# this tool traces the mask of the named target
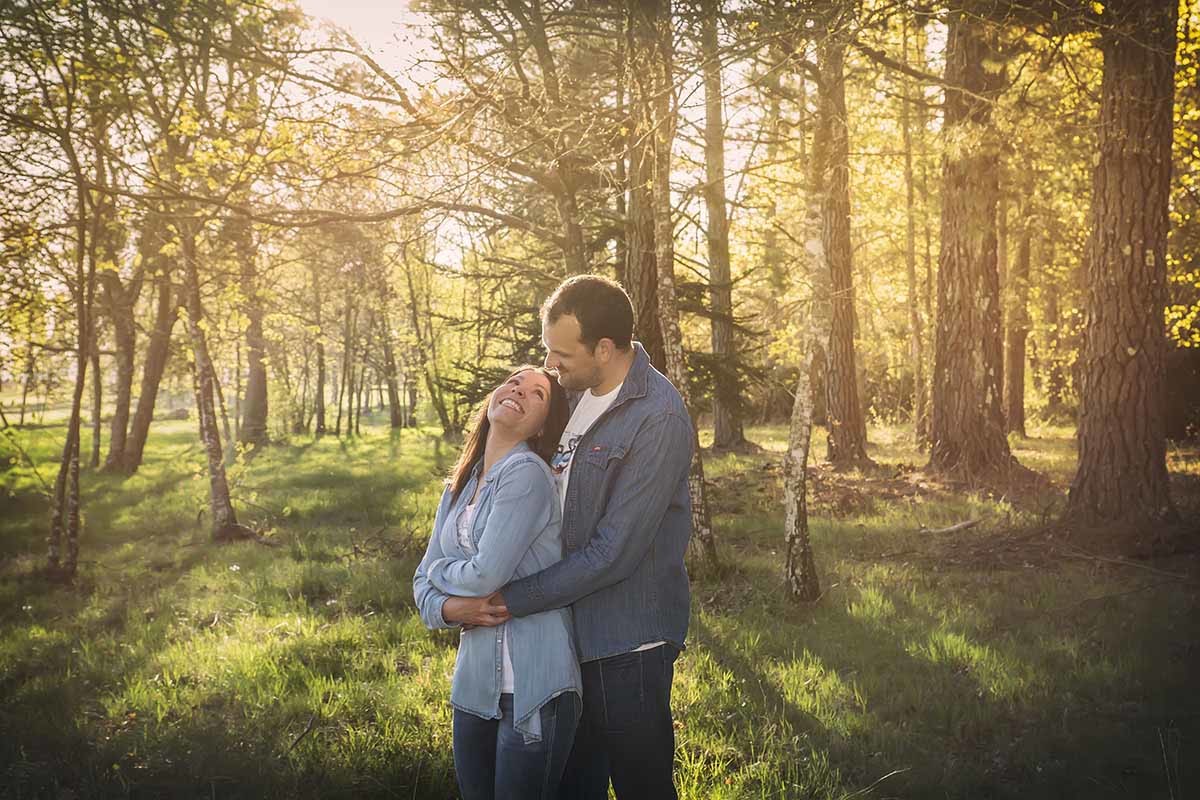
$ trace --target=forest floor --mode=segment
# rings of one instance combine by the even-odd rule
[[[724,569],[694,570],[691,630],[674,683],[678,784],[683,798],[808,798],[1193,797],[1200,793],[1200,556],[1184,547],[1142,555],[1096,549],[1057,523],[1075,461],[1071,430],[1045,427],[1012,442],[1015,455],[1047,481],[1010,492],[946,483],[926,476],[907,430],[871,428],[873,470],[841,473],[814,467],[813,540],[824,595],[815,605],[797,606],[786,598],[782,579],[781,426],[749,430],[761,451],[708,456],[714,522]],[[298,439],[271,447],[230,470],[242,519],[279,545],[209,542],[202,454],[189,421],[156,422],[144,467],[128,479],[85,470],[81,574],[73,586],[56,586],[39,579],[49,510],[37,479],[0,436],[0,798],[169,797],[453,797],[448,695],[456,636],[425,631],[414,613],[410,583],[454,449],[424,429],[391,434],[374,418],[359,439]],[[1179,445],[1168,454],[1175,497],[1185,518],[1200,519],[1200,449]],[[21,430],[16,437],[51,482],[62,420],[51,414],[43,426]],[[972,519],[977,525],[950,533],[938,530]]]

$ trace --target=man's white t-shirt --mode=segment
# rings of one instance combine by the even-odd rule
[[[589,389],[583,393],[562,435],[556,452],[551,461],[551,466],[558,488],[560,503],[565,506],[565,497],[571,469],[579,440],[595,422],[614,402],[623,384],[619,384],[604,395],[597,396]],[[666,644],[660,641],[644,644],[635,648],[633,653]]]

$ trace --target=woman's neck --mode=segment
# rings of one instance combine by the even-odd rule
[[[486,475],[489,469],[502,458],[514,447],[522,441],[520,435],[493,424],[489,430],[485,446],[481,475]]]

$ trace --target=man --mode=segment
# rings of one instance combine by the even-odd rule
[[[574,276],[559,286],[542,308],[543,341],[547,351],[545,367],[557,371],[559,383],[573,392],[573,412],[552,465],[563,506],[564,559],[540,573],[509,584],[490,598],[449,598],[442,611],[448,621],[495,626],[509,618],[572,605],[583,682],[583,713],[562,786],[561,797],[604,800],[610,778],[619,800],[676,798],[672,775],[674,738],[670,699],[674,662],[684,644],[689,614],[689,590],[684,558],[691,530],[687,475],[693,447],[693,428],[679,392],[651,365],[643,347],[632,341],[633,309],[621,286],[596,275]]]

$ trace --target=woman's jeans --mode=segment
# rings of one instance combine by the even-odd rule
[[[513,695],[505,693],[500,698],[501,719],[491,721],[457,709],[453,712],[453,753],[457,779],[463,800],[545,800],[556,797],[567,758],[571,750],[582,707],[579,696],[573,692],[565,692],[541,707],[541,741],[525,744],[523,734],[513,729]]]

